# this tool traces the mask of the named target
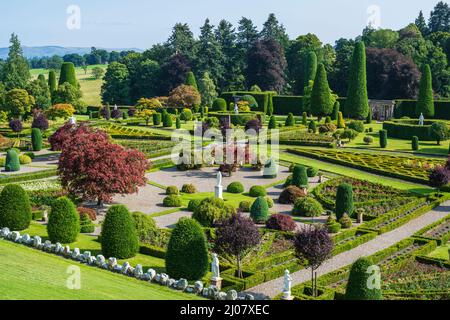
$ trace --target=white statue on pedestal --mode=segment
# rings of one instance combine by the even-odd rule
[[[116,104],[114,107],[114,110],[117,110],[118,108],[118,106]]]
[[[72,125],[76,125],[76,118],[73,116],[69,118],[69,123]]]
[[[215,197],[218,198],[223,199],[223,194],[222,177],[222,173],[219,171],[217,174],[217,185],[215,187]]]
[[[239,108],[237,103],[235,103],[234,107],[234,111],[237,116],[239,113]]]
[[[424,116],[422,112],[419,118],[419,125],[422,126],[424,125]]]
[[[283,290],[283,294],[282,299],[287,300],[291,300],[291,292],[292,282],[292,278],[290,275],[290,274],[289,270],[285,270],[284,279]]]
[[[219,171],[217,174],[217,184],[215,185],[220,186],[222,185],[222,173]]]
[[[220,271],[218,255],[215,253],[213,253],[212,256],[213,257],[211,265],[212,277],[212,279],[219,279],[220,277]]]

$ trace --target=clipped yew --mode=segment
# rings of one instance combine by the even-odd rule
[[[363,257],[357,260],[352,266],[350,272],[345,294],[345,300],[382,300],[382,293],[380,288],[375,285],[369,286],[372,282],[369,277],[373,276],[373,272],[369,272],[369,268],[374,265],[372,261],[368,258]]]
[[[250,216],[255,223],[266,223],[264,222],[268,219],[269,213],[269,208],[268,203],[265,197],[261,196],[256,199],[251,207],[250,212]]]
[[[336,197],[336,202],[335,211],[337,219],[340,220],[346,212],[350,218],[352,216],[354,211],[353,190],[352,186],[348,184],[344,183],[339,185],[337,190]]]
[[[28,228],[32,218],[32,212],[29,197],[26,191],[21,186],[13,184],[5,186],[0,194],[0,228],[6,227],[13,231],[20,231]]]
[[[76,207],[71,200],[66,197],[61,197],[52,203],[51,210],[47,226],[47,232],[50,240],[54,243],[58,242],[63,243],[71,243],[76,241],[77,237],[80,232],[80,217],[77,211]]]
[[[31,133],[33,151],[38,151],[42,150],[42,135],[41,130],[37,128],[33,128],[32,131],[32,135]]]

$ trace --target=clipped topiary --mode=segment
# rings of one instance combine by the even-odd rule
[[[206,237],[202,228],[196,220],[187,218],[181,218],[172,232],[168,245],[165,261],[167,274],[176,279],[184,278],[190,280],[197,280],[205,276],[208,270],[208,253]]]
[[[218,98],[214,100],[212,107],[213,111],[227,111],[227,104],[225,100],[221,98]]]
[[[264,223],[268,218],[269,213],[269,209],[267,201],[265,197],[261,196],[260,195],[255,201],[251,207],[250,212],[250,216],[255,223]]]
[[[379,133],[379,138],[380,148],[386,148],[387,146],[387,130],[380,130]]]
[[[325,224],[326,230],[327,228],[328,233],[338,233],[341,229],[341,225],[336,221],[336,217],[334,215],[330,215],[328,218],[326,223]]]
[[[247,201],[241,201],[239,205],[239,209],[240,211],[245,213],[250,212],[251,206],[252,205],[251,202]]]
[[[309,131],[313,133],[316,133],[317,132],[317,128],[316,124],[314,120],[312,120],[309,122],[308,129]]]
[[[20,231],[28,228],[32,218],[32,212],[29,197],[26,191],[21,186],[13,184],[11,184],[4,187],[0,194],[0,228],[6,227],[13,231]]]
[[[268,196],[265,197],[269,208],[273,208],[274,204],[274,203],[273,199]]]
[[[338,119],[338,115],[340,110],[340,104],[337,100],[334,104],[333,109],[332,116],[331,114],[331,119],[335,121]]]
[[[302,114],[302,125],[307,126],[308,122],[307,124],[307,114],[308,113],[304,112]]]
[[[52,203],[51,210],[48,221],[47,228],[48,235],[50,240],[54,243],[58,242],[63,243],[70,243],[75,242],[80,231],[80,218],[78,213],[76,207],[71,200],[66,197],[61,197]]]
[[[269,229],[283,231],[294,231],[296,228],[296,224],[292,218],[291,216],[283,214],[275,214],[270,216],[268,220],[266,222],[266,227]]]
[[[135,228],[140,242],[151,243],[156,239],[159,233],[155,221],[149,216],[141,212],[133,212],[131,215],[134,222]]]
[[[122,205],[113,205],[108,210],[102,226],[101,241],[102,252],[105,257],[114,257],[118,259],[127,259],[135,256],[139,249],[139,243],[134,221],[126,207]]]
[[[163,199],[163,206],[168,207],[180,207],[182,206],[182,202],[180,197],[178,195],[172,194],[173,195],[169,195]]]
[[[294,204],[297,199],[306,196],[305,192],[301,189],[295,186],[289,186],[283,190],[280,195],[279,198],[278,202],[281,204]]]
[[[193,194],[197,192],[197,191],[196,187],[192,184],[184,184],[182,187],[181,192],[188,194]]]
[[[422,75],[420,80],[419,89],[419,93],[415,112],[417,117],[419,117],[421,113],[426,117],[432,118],[435,114],[434,101],[433,95],[432,80],[431,70],[429,65],[425,64],[422,68]]]
[[[318,169],[314,167],[308,167],[307,170],[307,176],[311,178],[316,177],[318,173]]]
[[[33,128],[32,131],[32,135],[31,133],[33,151],[38,151],[42,150],[42,135],[41,130],[37,128]]]
[[[19,156],[19,161],[21,165],[26,165],[32,163],[32,161],[31,157],[28,156],[24,154],[23,154]]]
[[[309,197],[303,197],[305,198],[300,198],[296,200],[292,213],[294,215],[306,217],[315,217],[319,216],[323,214],[323,209],[321,205],[318,201],[313,198]]]
[[[412,139],[412,150],[414,151],[418,151],[419,149],[419,138],[417,136],[413,136]]]
[[[208,197],[210,198],[203,199],[198,207],[194,211],[192,217],[199,222],[202,226],[206,227],[210,227],[217,221],[229,218],[232,214],[236,213],[235,209],[230,206],[226,205],[224,201],[221,199],[213,197]]]
[[[175,186],[168,186],[166,189],[166,195],[178,195],[179,193],[179,191],[177,187]]]
[[[267,194],[267,192],[265,188],[261,186],[252,186],[249,191],[249,196],[257,198],[255,197],[266,196]]]
[[[271,116],[269,121],[268,128],[269,129],[275,129],[277,128],[277,124],[275,116]]]
[[[288,117],[286,118],[285,125],[286,127],[291,126],[295,126],[295,119],[292,113],[289,113]]]
[[[374,265],[372,261],[368,258],[360,258],[352,265],[349,276],[345,294],[345,300],[382,300],[382,294],[381,289],[376,286],[369,287],[368,284],[374,281],[370,281],[369,277],[373,277],[373,272],[368,272],[370,267]]]
[[[180,129],[181,127],[181,121],[179,116],[177,116],[176,119],[176,129]]]
[[[346,127],[342,112],[338,112],[337,128],[342,129],[344,129]]]
[[[365,129],[364,127],[364,123],[361,121],[357,121],[355,120],[350,122],[347,127],[350,129],[352,129],[360,133],[363,133]]]
[[[344,183],[340,185],[339,185],[337,190],[336,197],[336,207],[335,211],[337,219],[340,220],[344,214],[345,213],[347,213],[351,218],[353,215],[354,210],[353,197],[353,190],[351,185]]]
[[[196,209],[200,204],[202,200],[198,199],[192,199],[194,200],[190,200],[188,204],[188,210],[192,212],[194,212]]]
[[[90,219],[88,215],[84,214],[80,215],[80,233],[84,234],[93,233],[95,230],[95,226]]]
[[[11,149],[7,151],[6,158],[5,170],[8,172],[15,172],[20,170],[20,162],[18,154],[15,150]]]
[[[244,192],[244,187],[241,182],[236,181],[231,183],[227,186],[227,192],[235,194],[239,194]]]
[[[171,128],[173,125],[172,117],[168,112],[164,112],[162,117],[163,123],[163,127],[167,128]]]
[[[151,116],[153,117],[153,125],[157,126],[158,125],[162,124],[161,123],[162,114],[160,113],[155,113]]]
[[[298,165],[297,164],[294,168],[292,179],[292,183],[291,184],[300,188],[307,188],[308,186],[308,180],[307,171],[306,167]]]
[[[342,228],[347,229],[352,227],[352,221],[348,214],[344,213],[342,217],[339,220],[339,224],[340,224]]]

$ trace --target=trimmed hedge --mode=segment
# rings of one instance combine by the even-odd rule
[[[316,217],[322,215],[324,210],[319,202],[313,198],[309,197],[304,197],[296,200],[292,213],[293,215],[307,217]]]
[[[0,228],[6,227],[13,231],[20,231],[28,228],[32,218],[32,212],[30,202],[28,195],[22,187],[18,185],[11,184],[4,187],[0,194]]]
[[[51,212],[49,216],[49,220],[47,226],[47,230],[49,238],[53,243],[59,242],[64,244],[69,243],[75,242],[80,231],[80,218],[75,206],[71,200],[66,197],[61,197],[53,203],[51,208]]]
[[[244,192],[245,191],[244,187],[241,182],[236,181],[229,184],[227,188],[227,192],[235,194],[239,194]]]
[[[255,197],[265,196],[267,195],[267,191],[264,187],[260,186],[252,186],[249,191],[249,196],[257,198]]]
[[[230,118],[232,124],[234,125],[245,126],[247,122],[256,118],[258,118],[262,119],[263,115],[262,113],[256,112],[241,112],[238,114],[233,113],[235,112],[209,112],[208,116],[210,117],[214,117],[218,119],[226,118],[226,119]]]
[[[387,121],[383,122],[383,129],[388,131],[388,137],[408,140],[412,139],[413,136],[417,136],[419,140],[424,141],[433,141],[435,140],[430,133],[431,124],[436,122],[434,121],[425,121],[424,126],[419,126],[418,121],[412,120],[399,120]]]
[[[250,212],[250,216],[255,223],[261,223],[265,222],[268,218],[269,212],[269,208],[268,203],[265,197],[261,196],[256,199],[251,207]]]
[[[287,115],[291,113],[295,115],[300,115],[304,112],[303,105],[303,96],[273,96],[272,100],[273,102],[274,114],[281,115]]]
[[[165,260],[167,273],[176,279],[183,278],[190,280],[197,280],[205,276],[208,270],[208,253],[206,237],[200,224],[193,219],[181,218],[172,232],[169,242]]]
[[[395,118],[408,117],[412,118],[416,118],[415,110],[417,104],[417,100],[400,99],[395,101],[395,105],[394,114]],[[437,119],[450,120],[450,100],[438,100],[434,101],[435,113],[433,119]]]
[[[226,100],[227,104],[228,105],[233,102],[234,102],[233,96],[242,96],[249,95],[253,96],[258,104],[258,110],[256,111],[263,112],[265,115],[268,111],[269,107],[270,99],[273,99],[273,96],[277,94],[274,92],[269,91],[265,92],[259,92],[237,91],[231,91],[233,92],[228,92],[222,93],[220,97]],[[275,105],[273,102],[274,113],[277,114],[277,110]]]

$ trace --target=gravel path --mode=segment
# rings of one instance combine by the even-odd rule
[[[450,213],[450,200],[442,204],[431,211],[390,232],[381,235],[376,238],[353,249],[340,254],[326,261],[317,271],[317,275],[320,276],[351,264],[359,258],[364,256],[368,256],[387,248],[411,236],[421,229],[441,219]],[[258,299],[263,299],[272,298],[281,293],[283,285],[283,278],[281,277],[254,287],[246,291],[253,294]],[[291,274],[293,281],[292,286],[297,285],[310,280],[310,269],[304,269]]]
[[[186,217],[190,218],[192,215],[192,213],[187,211],[181,211],[161,216],[153,218],[158,228],[168,228],[166,229],[174,228],[175,226],[181,218]]]

